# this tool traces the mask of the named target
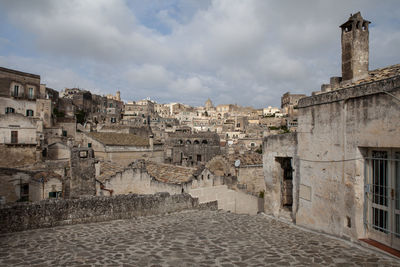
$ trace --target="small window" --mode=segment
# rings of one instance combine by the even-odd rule
[[[201,154],[198,154],[197,157],[197,161],[200,162],[202,161],[202,157]]]
[[[62,131],[62,136],[66,137],[67,135],[67,131],[65,130]]]
[[[5,112],[6,114],[11,113],[15,113],[15,109],[11,107],[6,107],[6,111]]]
[[[81,159],[82,158],[87,158],[88,156],[88,151],[80,151],[79,155]]]
[[[91,148],[92,147],[92,143],[88,143],[88,147]]]
[[[33,116],[34,115],[34,111],[32,110],[26,110],[26,116]]]
[[[192,141],[188,140],[187,139],[186,144],[191,144],[191,142]]]
[[[20,189],[20,200],[18,201],[29,201],[29,184],[27,183],[23,183],[25,184],[21,184]]]
[[[207,140],[203,140],[202,143],[203,144],[208,144]]]
[[[112,117],[110,121],[112,122],[110,123],[116,123],[116,118],[114,117]]]
[[[113,106],[113,104],[111,102],[109,105],[109,108],[112,108]]]
[[[200,141],[196,140],[195,139],[194,144],[199,144],[199,142]]]

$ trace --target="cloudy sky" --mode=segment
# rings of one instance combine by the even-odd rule
[[[119,89],[124,100],[137,100],[149,97],[160,103],[181,102],[192,105],[203,105],[209,96],[215,104],[235,103],[246,106],[262,107],[270,105],[280,106],[280,95],[288,91],[295,93],[309,93],[320,89],[320,85],[329,81],[329,77],[341,75],[340,25],[348,19],[351,13],[361,12],[364,18],[370,20],[370,69],[377,68],[400,63],[400,0],[337,0],[333,1],[305,0],[253,0],[130,0],[34,0],[0,0],[0,66],[42,75],[41,80],[49,87],[59,90],[72,87],[84,88],[99,94],[115,93]]]

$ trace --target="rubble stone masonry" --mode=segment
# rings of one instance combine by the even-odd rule
[[[186,210],[197,209],[206,209],[217,210],[217,201],[200,204],[197,198],[192,198],[189,194],[171,195],[167,193],[159,193],[154,195],[139,195],[133,194],[108,197],[88,197],[77,199],[69,199],[47,200],[31,203],[15,203],[7,205],[0,205],[0,234],[8,232],[22,231],[31,229],[52,227],[62,225],[97,222],[122,219],[128,219],[140,216],[157,215]]]

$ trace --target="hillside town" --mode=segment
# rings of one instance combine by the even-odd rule
[[[127,99],[115,88],[109,88],[109,94],[100,95],[83,88],[52,89],[42,83],[40,73],[29,73],[0,66],[0,206],[0,233],[39,228],[24,224],[20,226],[11,225],[12,212],[1,211],[14,205],[59,201],[97,197],[112,199],[128,195],[154,195],[168,193],[172,196],[190,194],[201,206],[216,201],[217,209],[233,213],[256,215],[262,213],[313,230],[355,242],[378,242],[391,249],[400,250],[400,68],[400,64],[369,70],[369,22],[357,12],[341,25],[341,77],[325,77],[329,82],[310,95],[287,92],[281,96],[281,103],[259,109],[230,103],[215,105],[216,99],[204,99],[204,106],[191,106],[184,103],[158,103],[150,98],[142,99]]]

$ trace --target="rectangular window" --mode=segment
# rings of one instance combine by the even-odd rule
[[[67,135],[67,131],[65,130],[62,131],[62,136],[66,137]]]
[[[366,215],[364,219],[366,224],[370,225],[375,232],[373,232],[374,236],[378,238],[382,237],[386,238],[391,236],[393,244],[389,245],[391,246],[395,243],[400,244],[400,186],[400,151],[397,149],[371,149],[366,158],[366,166],[365,170],[366,180],[365,191],[368,208],[364,211]],[[376,235],[380,231],[380,237]],[[380,240],[383,242],[388,242],[383,239]]]
[[[18,143],[18,131],[11,131],[11,143],[14,144]]]
[[[7,107],[5,112],[6,114],[11,113],[15,113],[15,109],[11,107]]]
[[[34,91],[32,87],[28,88],[28,97],[29,99],[33,99],[34,97]]]
[[[14,85],[14,89],[12,93],[12,96],[18,97],[19,93],[19,85]]]
[[[62,197],[62,192],[60,191],[56,191],[53,189],[55,191],[49,192],[49,198],[58,198]]]
[[[33,110],[26,110],[26,116],[33,116],[34,114]]]
[[[29,184],[27,183],[23,184],[21,184],[20,187],[20,201],[29,201]]]

